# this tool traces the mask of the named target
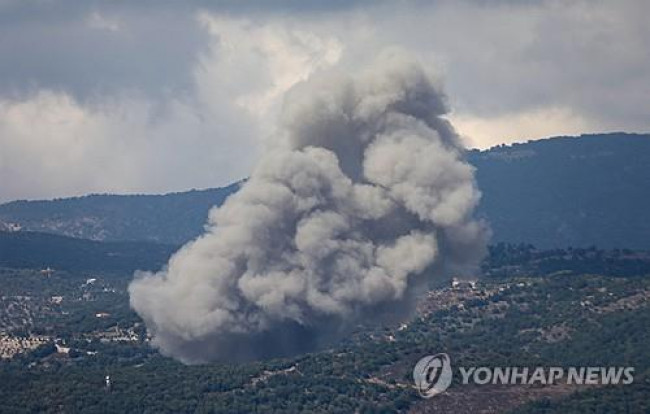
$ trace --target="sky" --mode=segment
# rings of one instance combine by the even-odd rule
[[[354,72],[368,65],[379,54],[392,48],[409,54],[434,72],[444,87],[451,112],[448,117],[470,149],[559,135],[612,131],[650,132],[650,1],[601,1],[469,0],[463,1],[371,0],[160,1],[0,0],[0,202],[18,199],[41,199],[97,193],[156,193],[221,186],[248,176],[255,162],[282,136],[281,112],[286,92],[309,78],[325,72]]]

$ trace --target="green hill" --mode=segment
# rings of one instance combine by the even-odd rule
[[[487,151],[471,151],[469,159],[477,169],[477,180],[483,194],[479,214],[488,219],[494,232],[494,242],[531,243],[542,248],[596,245],[603,248],[650,248],[650,135],[616,134],[584,135],[578,138],[561,137],[493,148]]]
[[[99,242],[50,234],[27,232],[0,232],[0,267],[15,268],[35,268],[39,269],[52,268],[56,270],[75,271],[91,271],[126,274],[130,275],[134,270],[158,270],[164,265],[171,254],[176,250],[177,246],[159,244],[148,242]]]
[[[558,137],[507,146],[502,145],[485,151],[472,150],[468,155],[469,160],[477,169],[477,179],[483,195],[478,214],[489,221],[494,233],[493,242],[531,243],[541,248],[597,246],[603,248],[650,249],[650,135],[613,133],[567,137]],[[47,201],[17,201],[0,205],[0,228],[47,232],[97,240],[144,240],[174,244],[181,244],[201,234],[210,207],[221,203],[240,187],[238,183],[227,187],[162,195],[96,195]]]
[[[39,201],[15,201],[0,205],[0,228],[12,229],[16,223],[24,230],[51,233],[86,239],[115,241],[120,240],[145,240],[173,244],[181,244],[195,237],[201,233],[210,208],[221,203],[239,188],[239,182],[226,187],[158,195],[91,195],[79,197]]]

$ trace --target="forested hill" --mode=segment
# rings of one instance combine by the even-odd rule
[[[74,238],[51,234],[28,232],[6,232],[0,231],[0,267],[11,268],[25,268],[42,269],[51,268],[56,270],[110,273],[131,275],[135,270],[159,270],[168,260],[171,255],[177,250],[178,246],[153,243],[149,242],[101,242]]]
[[[477,178],[483,194],[479,214],[489,221],[494,232],[493,241],[532,243],[541,248],[595,245],[604,248],[650,248],[650,135],[615,133],[570,137],[558,137],[507,146],[500,146],[484,151],[470,151],[469,161],[477,167]],[[147,240],[175,244],[181,244],[201,233],[210,207],[221,203],[238,188],[239,183],[228,187],[163,195],[138,195],[132,196],[98,195],[49,201],[19,201],[0,205],[0,228],[48,232],[98,240]]]
[[[212,206],[221,204],[227,197],[238,189],[240,184],[236,183],[226,187],[166,194],[162,195],[94,195],[45,201],[17,201],[0,205],[0,230],[15,230],[19,227],[23,230],[46,232],[87,239],[116,241],[121,240],[145,240],[173,244],[182,244],[200,234],[207,219],[207,212]]]
[[[493,148],[487,151],[471,151],[469,159],[476,167],[479,186],[483,194],[479,213],[488,219],[494,232],[494,241],[519,242],[531,243],[540,248],[596,245],[602,248],[650,248],[650,135],[616,133],[612,134],[584,135],[578,138],[561,137]]]

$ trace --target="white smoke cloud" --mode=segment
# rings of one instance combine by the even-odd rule
[[[457,134],[443,117],[446,112],[445,99],[435,81],[422,68],[397,53],[388,53],[372,66],[381,71],[369,71],[355,78],[324,75],[296,86],[286,97],[283,112],[283,144],[264,156],[242,188],[218,208],[211,211],[206,233],[180,250],[171,259],[167,268],[155,274],[139,274],[130,286],[131,304],[144,320],[162,352],[190,363],[219,359],[256,358],[305,351],[321,345],[358,324],[402,316],[412,307],[412,296],[437,267],[471,269],[484,252],[485,228],[471,217],[479,198],[472,167],[465,162]]]

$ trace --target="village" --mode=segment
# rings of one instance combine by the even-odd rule
[[[128,312],[128,300],[125,289],[119,288],[97,276],[58,275],[54,269],[48,267],[37,271],[22,271],[18,284],[8,283],[0,299],[0,360],[8,360],[42,348],[60,356],[79,355],[93,356],[98,352],[81,348],[80,344],[121,344],[148,342],[145,331],[140,322],[128,320],[124,323],[113,314],[117,311],[121,313]],[[68,283],[60,285],[57,276],[65,277]],[[46,288],[55,285],[55,291]],[[76,349],[70,343],[78,344]],[[40,285],[46,289],[37,289]]]

